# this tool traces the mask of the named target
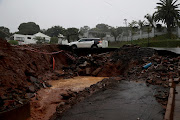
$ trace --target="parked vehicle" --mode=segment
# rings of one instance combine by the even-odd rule
[[[72,49],[81,48],[102,48],[107,46],[103,46],[103,44],[100,38],[83,38],[79,40],[74,42],[70,42],[69,45],[70,47],[71,45]]]

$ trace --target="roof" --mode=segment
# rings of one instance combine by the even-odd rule
[[[41,37],[50,38],[50,37],[40,32],[37,33],[33,35],[36,37]]]

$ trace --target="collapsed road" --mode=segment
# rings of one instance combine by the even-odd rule
[[[104,91],[99,92],[86,99],[82,102],[74,106],[67,113],[66,112],[62,118],[62,120],[134,120],[138,119],[143,120],[162,120],[163,118],[163,113],[164,111],[160,104],[158,104],[158,103],[154,97],[154,95],[158,93],[156,86],[148,87],[143,83],[123,81],[122,81],[117,85]]]
[[[158,53],[154,50],[149,48],[142,48],[132,45],[127,45],[117,49],[112,49],[113,51],[106,49],[105,51],[98,49],[91,51],[98,51],[98,55],[97,52],[83,53],[79,50],[73,52],[70,50],[58,45],[35,45],[11,46],[5,41],[1,39],[0,50],[0,70],[1,74],[0,79],[0,117],[5,120],[12,119],[12,115],[14,119],[23,120],[28,118],[30,120],[36,120],[61,119],[64,115],[68,114],[68,110],[74,105],[82,101],[88,97],[98,94],[102,94],[112,90],[112,93],[118,90],[120,95],[119,99],[121,99],[122,106],[126,105],[122,100],[128,100],[129,93],[131,91],[122,90],[121,88],[127,89],[137,85],[138,89],[142,95],[148,95],[147,100],[140,96],[134,97],[135,102],[135,108],[139,109],[139,104],[138,103],[151,101],[157,110],[153,111],[149,118],[152,118],[151,115],[157,113],[157,118],[159,119],[163,118],[167,106],[169,91],[169,79],[174,79],[179,78],[180,71],[178,65],[179,65],[180,57],[175,54],[161,54],[165,52]],[[136,114],[133,118],[144,118],[140,110],[137,116]],[[146,69],[141,68],[148,63],[152,63],[153,64]],[[96,77],[88,80],[86,79],[81,79],[82,76],[89,78],[85,76]],[[27,111],[22,115],[20,111],[24,111],[24,107]],[[128,94],[128,95],[122,97],[122,94]],[[95,102],[91,102],[92,105],[97,103]],[[128,81],[136,81],[134,82],[126,82]],[[131,104],[134,102],[129,100]],[[141,98],[139,102],[138,97]],[[148,109],[146,113],[150,112]],[[98,79],[97,77],[103,77]],[[76,108],[82,108],[80,106]],[[108,105],[103,107],[110,106]]]

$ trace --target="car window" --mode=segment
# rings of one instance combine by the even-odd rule
[[[92,41],[92,39],[86,39],[86,41]]]
[[[96,42],[100,41],[100,39],[94,39],[95,43]]]
[[[82,40],[79,40],[79,42],[83,42],[87,40],[84,39],[80,39]]]

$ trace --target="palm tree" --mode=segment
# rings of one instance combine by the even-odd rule
[[[160,0],[160,2],[156,4],[159,6],[156,7],[157,11],[155,13],[155,17],[156,21],[161,21],[167,25],[167,30],[169,34],[170,36],[171,34],[171,28],[175,26],[177,23],[178,25],[178,23],[180,19],[180,9],[179,11],[178,7],[180,4],[177,4],[177,1],[179,0]]]
[[[148,21],[149,25],[153,28],[155,27],[154,22],[155,24],[155,17],[153,13],[153,15],[147,14],[143,17],[146,18]]]

